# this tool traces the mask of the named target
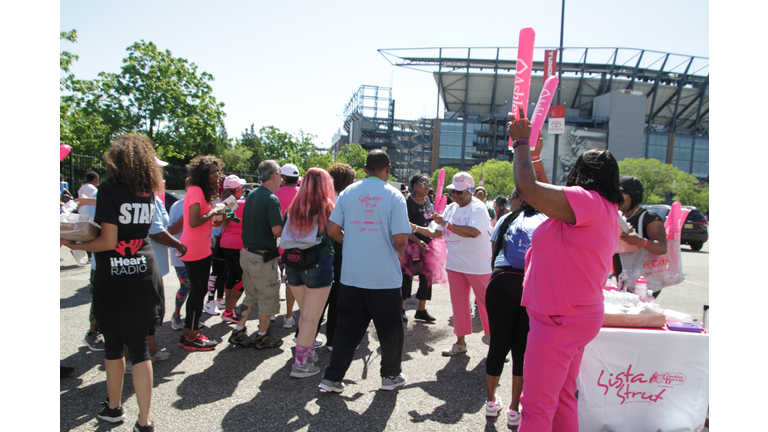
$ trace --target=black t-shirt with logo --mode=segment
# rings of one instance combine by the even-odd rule
[[[101,332],[105,334],[120,334],[144,331],[161,324],[164,316],[164,290],[161,274],[148,238],[155,208],[154,194],[135,194],[125,185],[105,182],[99,185],[98,190],[96,210],[94,220],[98,223],[114,224],[117,228],[117,244],[114,250],[95,252],[96,268],[93,283],[93,313]]]
[[[653,211],[649,210],[641,210],[627,219],[628,224],[637,232],[640,233],[638,228],[640,221],[640,217],[644,212],[643,223],[643,237],[649,240],[649,236],[647,228],[649,224],[655,221],[663,221],[659,215]],[[620,274],[623,268],[619,254],[614,254],[613,261],[614,271],[616,275]]]
[[[428,214],[428,210],[430,207],[430,201],[428,197],[425,198],[425,204],[418,204],[410,195],[406,200],[408,217],[409,221],[414,224],[423,227],[428,226],[431,221],[431,214],[429,219],[424,215]],[[428,244],[432,239],[417,233],[415,235],[421,240]]]

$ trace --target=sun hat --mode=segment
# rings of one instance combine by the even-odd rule
[[[469,173],[465,172],[459,172],[453,176],[453,180],[451,184],[446,187],[449,189],[454,189],[458,191],[470,190],[471,193],[474,188],[474,181],[472,177]]]

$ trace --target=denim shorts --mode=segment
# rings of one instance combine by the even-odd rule
[[[315,267],[305,270],[299,270],[286,266],[285,270],[287,281],[287,285],[296,286],[305,286],[310,289],[315,288],[320,288],[331,287],[333,280],[333,260],[330,256],[324,255],[319,255]]]

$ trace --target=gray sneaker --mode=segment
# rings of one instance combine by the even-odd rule
[[[290,376],[296,378],[303,378],[312,376],[317,374],[320,372],[320,368],[316,366],[312,363],[307,362],[304,367],[300,367],[295,364],[292,365],[291,370]]]
[[[406,382],[406,378],[402,373],[395,377],[382,377],[382,383],[381,390],[392,390],[405,384]]]
[[[315,355],[310,357],[307,357],[307,362],[310,363],[315,363],[318,361],[319,357],[317,353],[315,351]]]
[[[344,385],[341,381],[337,382],[334,382],[327,379],[322,379],[319,385],[319,388],[325,391],[330,392],[336,392],[341,393],[344,389]]]
[[[175,330],[182,330],[184,327],[184,321],[182,320],[180,315],[172,315],[171,324],[172,329]]]
[[[102,335],[98,332],[94,332],[88,331],[82,341],[88,346],[91,351],[104,351],[105,347]]]

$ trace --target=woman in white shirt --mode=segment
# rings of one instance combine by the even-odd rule
[[[412,225],[413,232],[434,238],[444,236],[447,244],[446,266],[454,318],[454,330],[457,340],[450,349],[442,352],[445,357],[468,351],[464,337],[472,332],[472,322],[470,296],[470,291],[474,292],[485,336],[490,334],[485,303],[485,293],[491,273],[491,261],[492,251],[490,241],[490,236],[492,229],[487,209],[483,202],[472,196],[474,188],[474,180],[468,172],[460,172],[453,176],[453,183],[446,187],[451,190],[451,196],[454,202],[446,207],[442,215],[436,214],[432,216],[438,228],[433,232],[428,228]],[[487,344],[487,336],[482,338]]]

